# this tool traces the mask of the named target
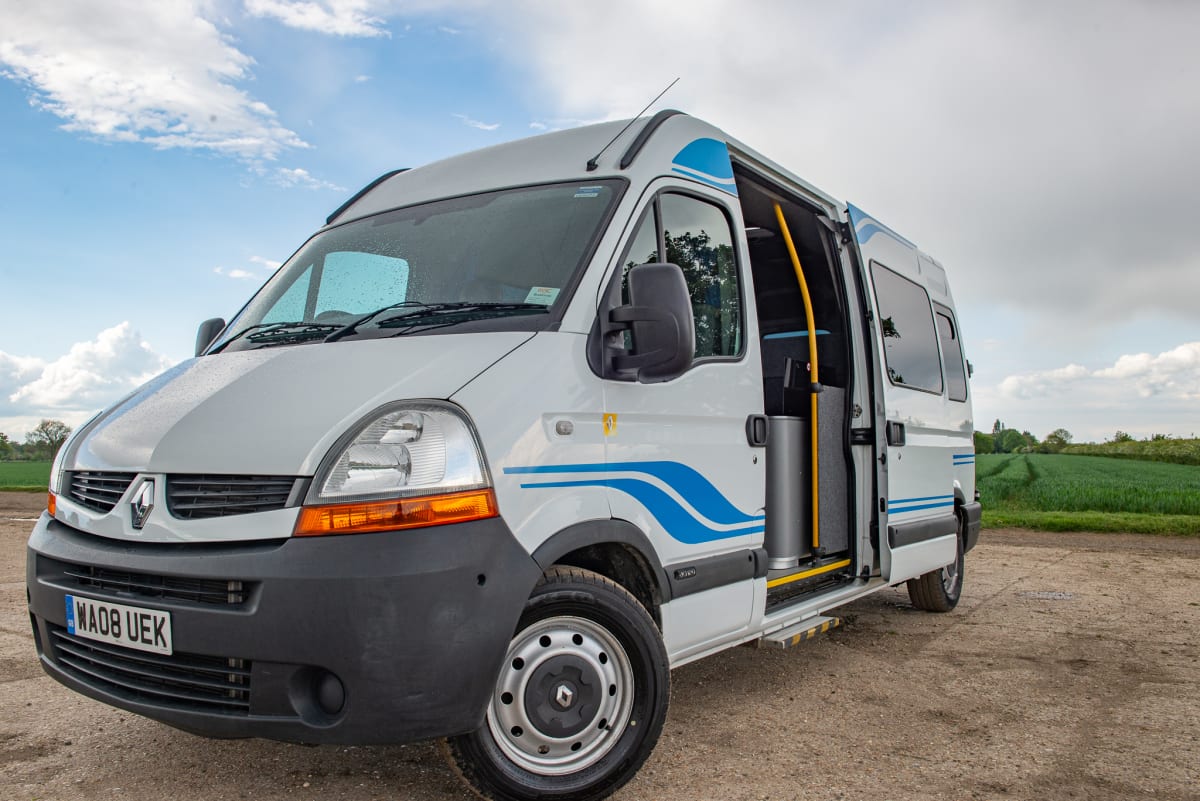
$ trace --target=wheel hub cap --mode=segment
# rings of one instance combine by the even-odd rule
[[[487,712],[487,723],[496,746],[519,767],[543,775],[565,775],[590,767],[610,752],[630,723],[634,697],[633,669],[623,646],[607,628],[587,618],[563,616],[540,620],[515,635]]]

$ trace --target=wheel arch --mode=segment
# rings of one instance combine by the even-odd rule
[[[671,598],[670,584],[651,542],[639,528],[627,521],[616,519],[597,519],[574,524],[553,535],[533,552],[532,558],[544,572],[556,564],[587,569],[609,578],[633,594],[645,607],[661,630],[662,624],[659,607]]]

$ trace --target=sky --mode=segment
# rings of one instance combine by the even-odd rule
[[[990,431],[994,420],[1039,436],[1066,427],[1077,441],[1104,441],[1120,430],[1140,436],[1200,436],[1200,156],[1200,4],[1181,2],[785,2],[781,0],[607,0],[600,2],[436,0],[0,0],[0,431],[18,441],[44,417],[78,424],[162,370],[192,355],[196,328],[207,317],[231,318],[254,291],[352,192],[386,171],[556,129],[633,116],[676,77],[680,81],[657,106],[677,108],[713,123],[836,197],[855,203],[931,253],[948,268],[968,357],[976,368],[971,385],[977,429]]]

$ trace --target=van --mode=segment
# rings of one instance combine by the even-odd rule
[[[46,673],[78,693],[200,735],[343,744],[399,743],[438,737],[463,778],[485,798],[596,799],[631,779],[654,746],[667,712],[671,669],[742,643],[787,648],[838,625],[837,607],[905,581],[915,607],[946,613],[961,597],[965,556],[979,537],[968,363],[945,269],[876,218],[825,193],[707,123],[672,110],[649,117],[552,133],[381,176],[340,207],[231,320],[202,324],[194,357],[167,371],[78,428],[54,463],[47,506],[29,538],[27,582],[36,648]]]

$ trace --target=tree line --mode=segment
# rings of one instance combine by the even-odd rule
[[[1020,431],[1006,427],[998,418],[994,423],[990,434],[979,431],[974,432],[975,453],[1059,453],[1072,442],[1073,434],[1064,428],[1059,428],[1046,435],[1045,439],[1040,441],[1034,434],[1026,430]]]
[[[0,431],[0,461],[49,461],[53,459],[62,445],[73,430],[62,421],[43,419],[33,430],[27,433],[24,442],[16,442]]]

